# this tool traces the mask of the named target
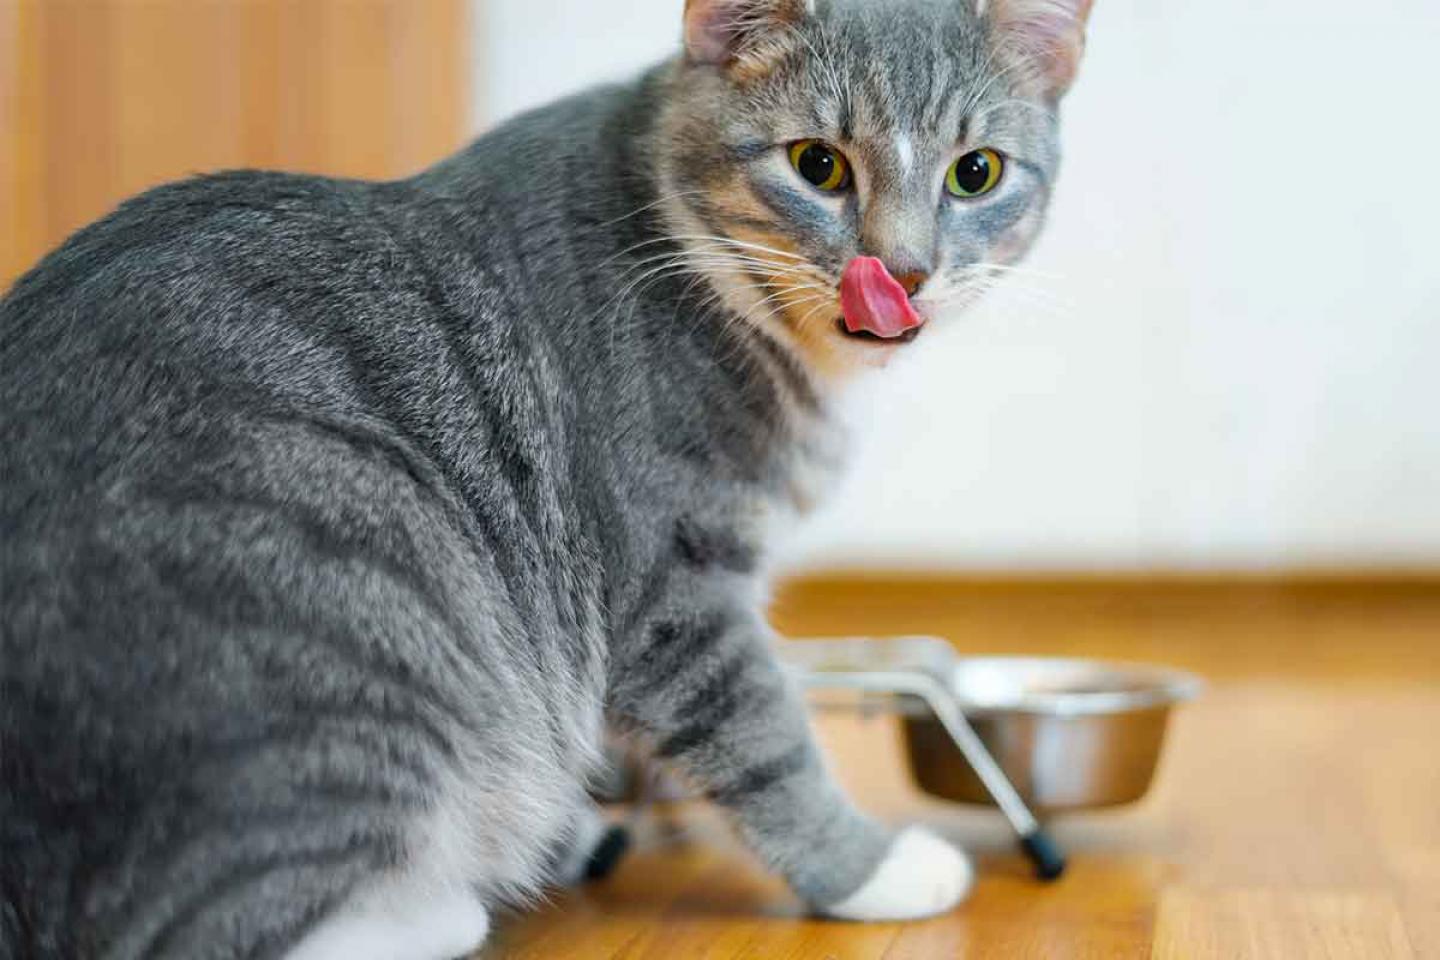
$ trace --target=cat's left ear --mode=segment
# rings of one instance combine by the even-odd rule
[[[1001,38],[1017,45],[1023,54],[1034,61],[1038,79],[1050,97],[1057,99],[1065,93],[1074,81],[1085,44],[1085,27],[1094,0],[989,0],[984,12]]]
[[[691,62],[726,67],[741,66],[759,68],[790,48],[791,29],[807,16],[807,0],[686,0],[684,20],[684,38],[687,57]]]

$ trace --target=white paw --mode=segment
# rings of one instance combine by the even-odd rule
[[[909,828],[899,834],[877,869],[859,890],[843,901],[825,908],[824,913],[837,918],[861,921],[910,920],[947,912],[963,900],[973,884],[974,872],[967,856],[951,845],[928,831],[918,828]]]

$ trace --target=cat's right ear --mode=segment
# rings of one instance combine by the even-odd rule
[[[686,0],[684,20],[684,39],[686,55],[690,62],[727,68],[760,69],[789,49],[793,30],[807,15],[807,0]]]

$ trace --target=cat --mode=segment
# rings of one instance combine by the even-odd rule
[[[1057,108],[1081,57],[1087,0],[688,0],[680,52],[630,83],[595,89],[515,119],[414,178],[381,184],[247,171],[206,176],[152,190],[78,233],[22,278],[0,304],[0,643],[0,957],[445,958],[484,943],[493,908],[582,873],[603,835],[585,786],[608,730],[643,744],[731,815],[744,841],[820,915],[894,921],[948,911],[966,896],[974,872],[963,853],[922,828],[890,830],[857,811],[827,775],[800,698],[774,660],[762,606],[776,536],[820,500],[844,453],[833,402],[856,375],[886,362],[971,298],[993,267],[1021,257],[1041,226],[1057,167]]]

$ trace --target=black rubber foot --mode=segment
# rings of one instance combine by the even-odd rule
[[[1057,880],[1066,870],[1066,860],[1062,850],[1050,835],[1044,830],[1037,831],[1021,838],[1021,846],[1034,865],[1037,877],[1047,882]]]
[[[622,826],[610,826],[591,854],[584,871],[584,878],[588,881],[602,880],[613,872],[630,847],[631,841],[629,830]]]

